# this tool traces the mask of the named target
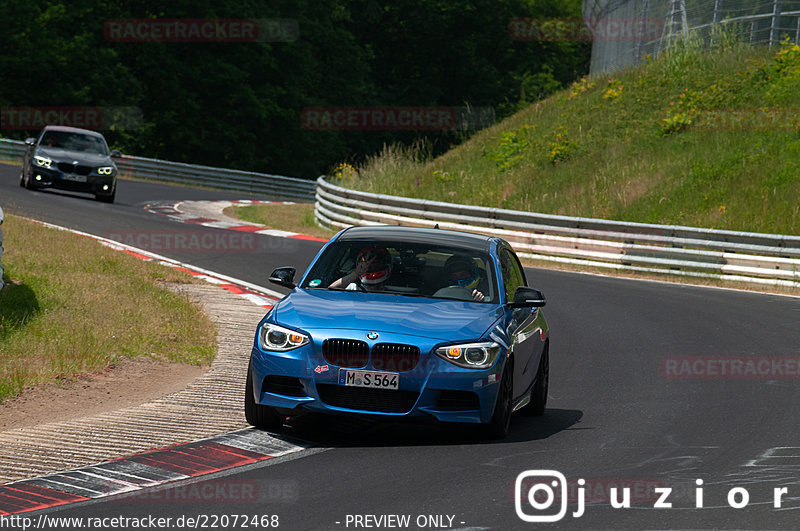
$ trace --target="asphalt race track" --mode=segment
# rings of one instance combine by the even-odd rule
[[[485,442],[470,430],[443,426],[376,424],[353,420],[303,418],[292,422],[288,434],[316,443],[316,448],[176,486],[121,499],[109,498],[47,511],[48,517],[172,517],[198,517],[221,528],[233,528],[233,517],[276,515],[280,529],[343,529],[402,528],[407,517],[409,528],[464,529],[526,529],[541,525],[563,528],[724,528],[733,529],[796,528],[800,512],[800,425],[794,408],[800,401],[797,361],[800,357],[800,299],[795,298],[528,269],[529,282],[547,295],[546,315],[552,331],[550,397],[544,418],[514,417],[510,437],[504,442]],[[57,192],[30,192],[17,186],[18,167],[0,165],[0,205],[7,213],[27,216],[103,236],[120,230],[159,233],[218,230],[175,223],[142,209],[144,203],[160,200],[255,199],[244,195],[121,180],[115,205],[106,205],[83,196]],[[265,287],[267,275],[275,266],[292,265],[304,269],[321,243],[258,235],[256,248],[191,252],[152,251]],[[558,471],[568,479],[567,513],[559,523],[540,524],[521,521],[515,507],[515,480],[520,473],[533,469]],[[563,499],[538,512],[525,495],[539,477],[524,481],[521,508],[532,518],[557,513]],[[630,508],[611,508],[608,491],[611,487],[630,488]],[[672,508],[656,508],[657,489],[672,489],[666,501]],[[720,373],[749,362],[759,367],[758,372]],[[773,507],[774,488],[786,488],[781,508]],[[585,513],[575,518],[581,489],[585,496]],[[697,508],[696,480],[702,480],[702,508]],[[729,504],[739,503],[746,490],[750,503],[737,510]],[[575,483],[580,477],[587,480],[582,489]],[[258,496],[237,496],[243,489]],[[259,527],[277,520],[261,519]]]

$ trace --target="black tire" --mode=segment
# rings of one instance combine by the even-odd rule
[[[19,186],[21,187],[25,187],[24,178],[24,170],[21,170],[19,181]]]
[[[278,414],[274,408],[256,403],[254,396],[254,392],[252,378],[252,372],[249,366],[246,382],[244,406],[246,421],[251,425],[258,428],[276,431],[283,425],[284,418]]]
[[[545,412],[549,387],[549,342],[544,347],[536,378],[536,383],[531,392],[531,400],[521,411],[528,416],[542,416]]]
[[[116,191],[115,189],[111,194],[107,195],[101,194],[96,194],[95,197],[98,201],[106,203],[113,203],[115,199],[115,195]]]
[[[492,418],[489,424],[485,425],[484,432],[485,436],[490,439],[497,440],[505,439],[509,433],[512,411],[513,387],[513,378],[512,361],[506,363],[499,386],[498,394]]]

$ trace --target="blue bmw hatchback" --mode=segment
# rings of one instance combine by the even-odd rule
[[[499,238],[448,230],[385,226],[346,228],[331,239],[318,254],[303,277],[296,284],[294,267],[276,268],[269,280],[293,291],[274,306],[258,325],[248,370],[244,410],[249,424],[266,429],[279,429],[285,417],[308,412],[363,415],[394,420],[420,418],[449,422],[482,424],[490,437],[501,438],[507,436],[512,412],[519,410],[532,415],[543,415],[547,399],[549,374],[549,334],[541,308],[546,303],[541,291],[528,287],[523,269],[510,244]]]

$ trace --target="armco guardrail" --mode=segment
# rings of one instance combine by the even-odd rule
[[[0,138],[0,160],[21,162],[23,156],[26,148],[24,142]]]
[[[0,290],[2,290],[4,286],[3,275],[2,257],[4,248],[3,247],[3,232],[1,227],[3,223],[4,219],[4,214],[1,206],[0,208]]]
[[[314,197],[314,181],[282,176],[196,165],[140,157],[124,156],[116,161],[121,175],[133,178],[140,178],[186,184],[207,186],[220,189],[276,195],[310,202]]]
[[[189,164],[124,155],[116,161],[121,177],[139,178],[192,185],[198,185],[227,190],[266,194],[310,202],[314,197],[315,186],[313,181],[297,178],[252,172]],[[25,151],[25,142],[4,139],[0,139],[0,160],[8,160],[21,161]]]
[[[338,228],[354,225],[371,225],[392,224],[449,228],[499,236],[507,240],[521,256],[553,261],[613,268],[706,277],[720,277],[755,282],[797,286],[800,282],[800,236],[777,235],[571,217],[456,204],[368,193],[335,186],[321,177],[317,180],[315,216],[321,224]]]

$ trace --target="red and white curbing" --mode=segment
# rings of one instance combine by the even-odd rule
[[[125,493],[131,493],[166,483],[202,476],[305,450],[308,446],[279,439],[265,432],[251,428],[194,442],[146,452],[99,464],[64,472],[15,482],[0,486],[0,518]]]
[[[233,206],[245,206],[259,204],[272,204],[291,205],[297,203],[291,202],[283,202],[248,200],[239,200],[235,201],[162,201],[149,203],[143,208],[149,212],[166,216],[172,220],[183,223],[203,226],[209,228],[224,229],[278,237],[324,242],[328,240],[299,233],[267,228],[263,226],[241,223],[229,218],[222,213],[224,209]],[[202,206],[203,214],[196,212],[198,206]],[[211,215],[204,215],[207,211],[211,211]]]
[[[31,220],[36,223],[47,227],[68,232],[93,239],[110,248],[117,250],[146,261],[152,261],[190,274],[207,282],[217,285],[223,289],[240,296],[257,305],[267,309],[271,308],[283,295],[273,290],[188,264],[116,241],[91,234],[37,220]]]

